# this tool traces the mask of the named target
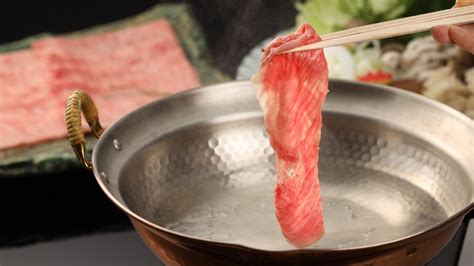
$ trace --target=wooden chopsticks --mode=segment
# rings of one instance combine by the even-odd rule
[[[464,7],[456,8],[441,11],[433,12],[415,16],[357,27],[341,31],[328,34],[321,36],[322,41],[298,47],[282,53],[310,50],[353,43],[386,38],[409,34],[428,30],[436,26],[443,25],[458,25],[470,23],[474,23],[474,6],[468,6]]]

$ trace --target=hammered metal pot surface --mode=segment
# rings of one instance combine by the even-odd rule
[[[298,250],[288,244],[280,233],[273,210],[273,192],[275,181],[274,155],[263,126],[262,114],[255,97],[255,87],[249,82],[235,82],[199,89],[169,97],[146,106],[128,115],[107,130],[99,140],[93,154],[94,173],[105,193],[130,216],[136,229],[154,253],[170,264],[228,265],[274,265],[323,263],[341,265],[421,265],[434,257],[453,235],[463,217],[473,206],[474,150],[474,127],[472,121],[451,109],[413,94],[389,88],[342,81],[331,81],[329,97],[324,107],[323,128],[319,167],[326,233],[318,243],[305,250]]]

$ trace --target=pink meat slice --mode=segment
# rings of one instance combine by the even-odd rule
[[[0,55],[0,110],[7,108],[11,111],[16,107],[21,106],[28,106],[39,103],[46,98],[49,92],[47,85],[48,74],[46,70],[46,64],[36,54],[29,50],[26,50],[2,55]]]
[[[157,21],[126,29],[77,39],[53,38],[46,39],[36,42],[32,47],[48,59],[55,77],[53,81],[53,89],[60,90],[80,86],[92,91],[108,91],[132,89],[152,90],[163,94],[168,93],[173,93],[200,85],[198,77],[182,50],[170,24],[165,20],[157,20]]]
[[[78,38],[49,38],[34,43],[32,49],[6,54],[0,56],[0,150],[62,138],[66,136],[64,117],[65,100],[74,89],[82,89],[91,95],[99,109],[100,120],[103,126],[108,126],[129,112],[160,97],[199,86],[200,82],[197,74],[187,59],[169,23],[165,20],[158,20],[149,23],[117,31]],[[88,131],[87,124],[83,122],[84,130]]]
[[[324,234],[323,212],[318,175],[318,155],[322,123],[322,107],[328,91],[328,72],[327,65],[322,49],[284,54],[277,54],[301,45],[320,41],[319,37],[313,28],[307,24],[302,24],[295,34],[284,37],[278,37],[266,47],[259,74],[260,84],[257,97],[264,112],[265,126],[269,136],[271,144],[276,154],[277,182],[275,192],[275,204],[276,216],[283,234],[289,243],[300,248],[309,246],[319,240]]]

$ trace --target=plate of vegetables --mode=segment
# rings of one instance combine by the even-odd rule
[[[325,48],[324,52],[328,65],[330,78],[357,80],[363,82],[382,84],[414,92],[444,103],[474,119],[474,56],[453,45],[447,45],[436,42],[428,32],[378,41],[374,41],[345,46],[340,46]],[[304,2],[299,1],[294,4],[298,14],[295,20],[295,25],[299,25],[303,22],[309,22],[320,34],[324,34],[352,27],[449,8],[453,5],[450,1],[436,0],[431,1],[409,0],[336,0],[332,1],[318,0],[309,0]],[[261,49],[272,40],[273,36],[264,41],[252,50],[242,61],[237,71],[236,79],[249,79],[257,71],[261,54]],[[285,34],[285,30],[274,35]]]

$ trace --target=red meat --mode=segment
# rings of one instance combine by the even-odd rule
[[[23,145],[32,144],[66,137],[64,117],[65,102],[68,95],[75,89],[82,89],[90,94],[98,106],[101,123],[106,127],[127,113],[162,96],[199,86],[199,78],[184,54],[170,24],[164,20],[158,20],[153,22],[108,33],[102,33],[91,36],[78,38],[50,38],[34,42],[32,49],[8,54],[0,55],[0,150]]]
[[[54,75],[53,86],[55,90],[61,90],[79,86],[91,91],[108,91],[132,89],[152,90],[163,94],[172,93],[200,85],[197,76],[181,49],[172,29],[169,23],[163,19],[158,21],[131,28],[127,28],[120,31],[101,34],[77,39],[53,38],[41,40],[33,45],[34,49],[48,59]]]
[[[276,164],[278,177],[275,192],[275,203],[276,215],[282,231],[288,242],[298,247],[305,247],[311,245],[322,237],[324,233],[323,214],[318,175],[318,155],[322,123],[322,107],[328,91],[328,73],[327,64],[322,50],[315,50],[282,54],[277,53],[302,45],[319,41],[319,37],[309,24],[302,24],[296,33],[285,37],[278,37],[266,47],[260,70],[259,77],[261,83],[258,93],[258,98],[264,112],[265,126],[269,136],[271,144],[276,154]]]

